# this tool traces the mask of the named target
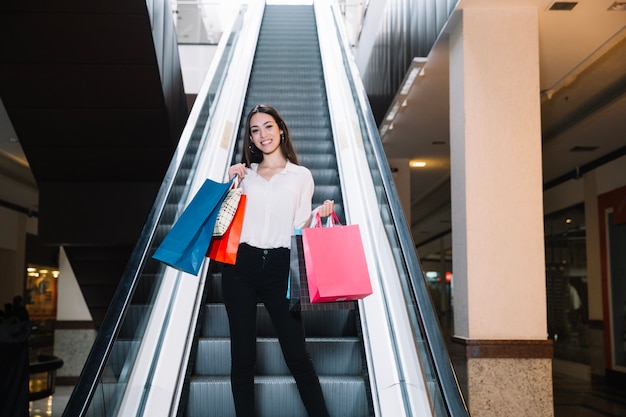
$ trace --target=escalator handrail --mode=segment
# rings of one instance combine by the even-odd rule
[[[414,300],[409,298],[410,291],[404,259],[399,255],[397,232],[391,229],[388,199],[382,190],[383,186],[380,182],[379,169],[374,162],[361,115],[354,96],[353,87],[346,68],[336,21],[331,8],[321,2],[316,2],[317,21],[330,111],[347,221],[360,226],[372,281],[373,295],[359,302],[359,313],[374,408],[377,415],[431,416],[443,401],[440,390],[432,388],[431,377],[434,373],[432,363],[420,340],[424,339],[422,330],[415,316]]]
[[[62,416],[81,417],[85,415],[103,374],[114,344],[119,333],[146,260],[156,230],[163,213],[177,174],[191,139],[192,133],[198,123],[208,123],[200,118],[207,106],[212,105],[208,100],[210,88],[220,75],[218,71],[219,63],[231,57],[226,55],[226,46],[231,34],[235,29],[236,19],[233,19],[230,26],[225,29],[188,119],[156,197],[140,235],[127,264],[100,328],[99,328],[90,352]]]
[[[348,58],[351,54],[346,37],[338,23],[341,19],[338,8],[333,3],[334,22],[339,34],[344,63],[349,78],[352,84],[352,89],[357,98],[357,108],[361,113],[369,141],[372,148],[390,206],[392,221],[399,236],[400,249],[404,258],[414,294],[421,323],[427,343],[428,351],[434,365],[446,407],[450,415],[454,417],[468,416],[469,412],[463,396],[444,341],[438,319],[432,306],[432,302],[421,273],[421,268],[406,219],[401,209],[401,204],[379,135],[364,87],[353,59]]]
[[[132,369],[133,388],[140,387],[142,400],[138,401],[130,382],[120,410],[120,415],[139,415],[150,416],[162,413],[164,403],[170,402],[171,415],[180,407],[185,395],[188,369],[195,340],[198,318],[204,303],[205,285],[210,263],[206,257],[199,272],[194,276],[167,266],[163,275],[163,285],[154,309],[155,314],[151,315],[142,347],[143,354],[137,357]],[[186,178],[186,186],[189,191],[185,201],[181,200],[182,206],[186,206],[207,178],[216,181],[225,179],[227,169],[232,157],[238,132],[234,127],[239,125],[263,13],[264,4],[259,2],[242,6],[242,18],[241,29],[231,49],[233,55],[225,69],[220,92],[216,94],[211,112],[211,123],[204,129],[202,142],[194,158],[196,162],[193,173]]]

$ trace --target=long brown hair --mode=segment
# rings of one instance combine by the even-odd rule
[[[245,130],[243,136],[243,145],[241,162],[249,167],[251,163],[260,163],[263,158],[262,152],[257,149],[251,139],[251,133],[250,122],[253,115],[257,113],[264,113],[269,115],[274,119],[277,124],[279,129],[283,132],[280,145],[283,155],[292,163],[299,165],[299,163],[296,152],[294,148],[288,128],[285,122],[276,109],[269,105],[265,104],[258,104],[250,111],[247,117]]]

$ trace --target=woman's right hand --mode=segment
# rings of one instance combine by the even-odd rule
[[[228,178],[232,180],[233,176],[238,175],[238,180],[240,181],[244,178],[246,170],[245,164],[241,163],[233,165],[228,168]]]

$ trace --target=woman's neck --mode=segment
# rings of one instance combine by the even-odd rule
[[[263,160],[259,163],[259,167],[262,168],[269,169],[284,168],[288,162],[286,158],[280,153],[275,153],[277,154],[264,155]]]

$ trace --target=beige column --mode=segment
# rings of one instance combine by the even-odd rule
[[[453,259],[454,347],[464,362],[458,366],[472,416],[553,416],[551,359],[552,347],[547,337],[542,184],[542,161],[540,119],[538,17],[535,7],[466,8],[458,24],[450,33],[450,102]]]

